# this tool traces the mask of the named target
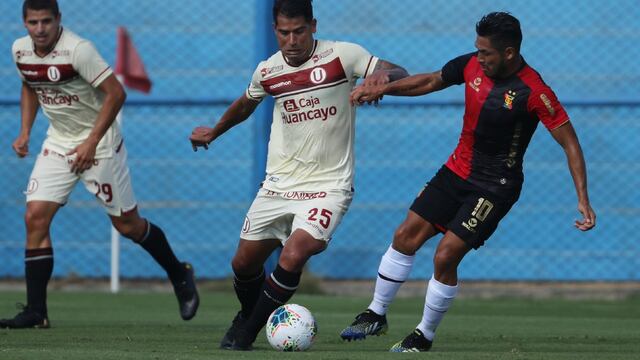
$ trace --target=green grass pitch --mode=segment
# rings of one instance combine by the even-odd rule
[[[270,348],[264,335],[259,335],[253,352],[232,352],[218,349],[218,342],[235,314],[237,304],[233,293],[201,293],[201,306],[197,317],[188,323],[180,320],[175,299],[168,293],[131,292],[114,295],[106,293],[53,291],[49,296],[49,309],[52,328],[47,330],[0,330],[0,359],[48,359],[274,359],[388,359],[392,357],[440,359],[640,359],[640,298],[621,301],[588,301],[501,299],[487,300],[457,299],[440,326],[432,351],[425,354],[396,355],[387,353],[390,346],[410,332],[420,320],[423,298],[399,299],[392,305],[388,316],[390,327],[388,335],[351,343],[341,341],[338,334],[369,302],[369,298],[297,295],[290,301],[308,307],[315,316],[319,327],[318,337],[313,347],[305,353],[280,353]],[[25,298],[21,292],[0,292],[0,317],[15,314],[14,302]]]

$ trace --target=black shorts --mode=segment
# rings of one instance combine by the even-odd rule
[[[464,240],[471,247],[478,250],[496,229],[500,221],[508,212],[518,198],[504,199],[488,191],[482,189],[464,180],[444,165],[433,178],[427,183],[422,191],[414,201],[410,208],[414,212],[432,224],[439,230],[443,232],[449,230]]]

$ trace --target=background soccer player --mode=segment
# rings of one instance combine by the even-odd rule
[[[349,94],[358,78],[365,78],[365,86],[383,84],[407,75],[404,69],[370,55],[364,48],[352,43],[314,40],[316,25],[310,0],[276,0],[273,9],[274,28],[280,51],[258,65],[248,88],[227,110],[213,128],[201,127],[194,129],[190,138],[195,151],[200,146],[205,147],[232,127],[247,119],[254,111],[262,99],[269,94],[275,98],[265,180],[247,214],[238,247],[231,264],[235,275],[233,284],[242,307],[221,342],[221,348],[248,350],[273,310],[290,299],[297,288],[304,265],[311,256],[324,250],[349,206],[353,195],[355,108],[349,102]],[[279,246],[284,246],[275,270],[265,278],[264,263],[270,254]]]
[[[578,139],[566,113],[553,92],[544,82],[539,74],[528,65],[520,54],[522,36],[519,21],[508,13],[499,12],[486,15],[476,25],[477,38],[475,44],[478,51],[452,59],[438,72],[414,75],[388,84],[356,88],[350,97],[355,104],[378,100],[384,95],[417,96],[444,89],[454,84],[465,84],[465,110],[462,133],[458,145],[446,163],[428,183],[413,203],[404,222],[397,228],[392,244],[381,260],[373,300],[366,311],[358,315],[355,321],[340,334],[345,340],[359,339],[384,332],[387,328],[386,311],[402,283],[408,278],[417,250],[430,238],[440,232],[444,233],[434,256],[434,274],[429,282],[422,320],[411,334],[391,348],[392,352],[426,351],[430,349],[437,327],[457,293],[458,288],[457,267],[469,250],[478,248],[484,244],[519,197],[523,180],[522,164],[525,151],[540,120],[565,151],[578,199],[578,209],[583,218],[574,222],[577,229],[587,231],[595,226],[596,217],[589,201],[585,163]]]
[[[65,204],[76,183],[81,179],[87,189],[96,196],[107,212],[115,228],[124,236],[141,245],[166,271],[173,285],[179,304],[182,318],[189,321],[196,313],[199,303],[192,266],[177,260],[162,230],[139,215],[126,162],[127,155],[118,124],[114,120],[126,97],[124,90],[92,43],[61,27],[61,16],[56,0],[26,0],[23,5],[23,20],[29,35],[15,41],[12,49],[15,62],[22,80],[21,105],[22,119],[20,133],[12,147],[20,158],[29,154],[28,145],[31,131],[39,105],[50,120],[47,136],[34,166],[26,192],[27,204],[25,219],[27,233],[25,259],[25,273],[27,289],[27,304],[13,319],[0,319],[0,328],[49,328],[46,298],[47,285],[53,271],[53,250],[49,232],[51,222],[58,209]]]

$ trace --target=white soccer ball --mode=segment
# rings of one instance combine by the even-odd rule
[[[314,318],[310,311],[301,305],[293,304],[285,304],[273,311],[268,320],[266,326],[266,334],[268,342],[274,349],[282,351],[304,351],[310,348],[314,341],[317,333],[317,326]]]

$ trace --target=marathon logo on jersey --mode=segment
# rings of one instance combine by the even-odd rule
[[[51,52],[52,59],[53,58],[61,56],[70,56],[71,53],[70,50],[55,50]]]
[[[58,64],[54,65],[44,64],[33,64],[17,63],[17,66],[20,72],[28,83],[33,84],[58,84],[67,82],[72,80],[79,76],[71,64]]]
[[[270,90],[272,90],[280,88],[284,86],[288,86],[291,85],[292,82],[290,80],[288,81],[282,81],[278,83],[271,85],[267,88]]]
[[[476,77],[473,81],[473,82],[471,81],[468,83],[471,88],[477,92],[481,91],[480,90],[480,88],[479,88],[482,82],[482,78],[480,77]]]
[[[332,54],[334,50],[332,49],[334,48],[329,48],[331,49],[326,50],[319,54],[314,55],[312,58],[313,62],[316,63],[320,60]]]
[[[326,121],[331,116],[335,116],[337,113],[337,106],[321,107],[321,99],[311,96],[309,97],[303,97],[295,99],[288,99],[283,102],[283,107],[285,111],[280,113],[284,124],[290,124],[298,123],[313,120],[319,120]]]
[[[59,90],[50,88],[46,88],[38,87],[39,88],[34,88],[38,96],[39,100],[42,105],[62,105],[71,106],[75,102],[79,102],[80,100],[79,96],[74,94],[64,94]]]
[[[515,99],[516,93],[516,92],[512,90],[508,90],[508,91],[504,93],[504,102],[503,107],[507,109],[512,110],[513,106],[513,100]]]
[[[335,59],[325,64],[321,64],[313,67],[280,75],[260,82],[262,86],[268,93],[276,98],[295,95],[315,90],[327,88],[349,82],[347,78],[339,58]]]
[[[20,58],[31,56],[33,56],[33,51],[29,50],[20,50],[16,51],[16,60],[18,61],[22,59]]]
[[[262,77],[264,77],[271,74],[276,73],[284,69],[284,67],[283,65],[279,65],[274,67],[268,68],[263,68],[261,69],[261,73]]]
[[[540,97],[541,101],[542,101],[549,112],[551,116],[555,116],[555,109],[554,109],[550,100],[545,94],[541,94]]]

